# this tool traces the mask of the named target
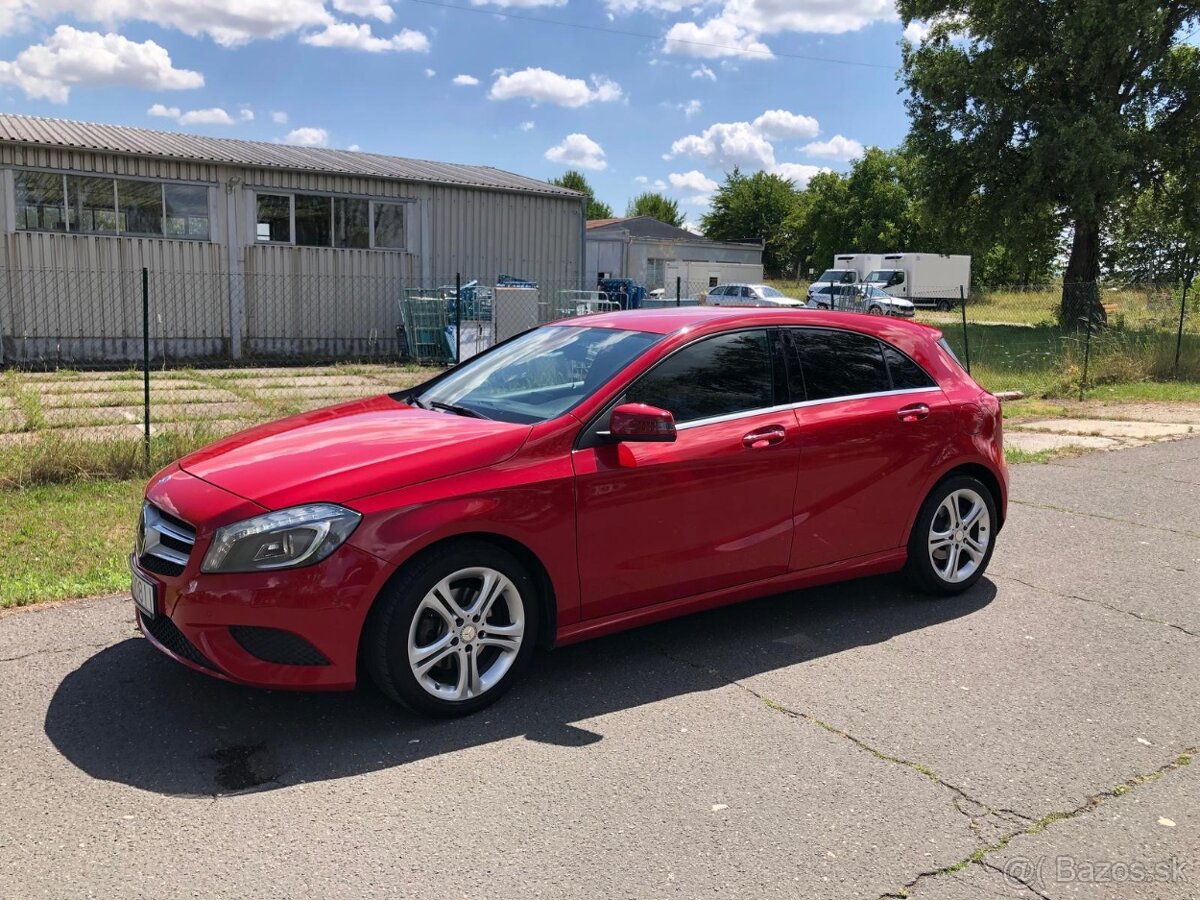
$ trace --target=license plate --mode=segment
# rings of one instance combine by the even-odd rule
[[[131,571],[132,581],[131,586],[132,596],[136,606],[146,618],[153,618],[156,614],[156,596],[157,590],[156,585],[140,575],[135,571]]]

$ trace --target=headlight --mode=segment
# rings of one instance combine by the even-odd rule
[[[361,519],[360,513],[332,504],[321,503],[279,510],[217,529],[200,569],[206,573],[245,572],[286,568],[315,563],[327,557],[349,537]]]

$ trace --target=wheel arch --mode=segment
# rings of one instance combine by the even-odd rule
[[[511,554],[525,567],[537,585],[538,622],[537,645],[547,649],[553,647],[556,641],[557,629],[557,598],[553,583],[543,562],[529,547],[517,540],[494,532],[482,531],[470,531],[443,537],[425,546],[404,560],[381,586],[374,596],[364,619],[359,639],[358,653],[360,664],[363,657],[363,644],[371,625],[373,614],[378,605],[379,597],[414,564],[428,555],[442,550],[449,545],[469,541],[488,543]]]
[[[1004,496],[1000,481],[992,470],[986,466],[978,463],[967,463],[955,467],[944,473],[931,487],[926,496],[938,485],[950,478],[960,476],[967,476],[974,477],[985,485],[991,494],[997,513],[998,520],[996,531],[997,535],[1004,525]]]

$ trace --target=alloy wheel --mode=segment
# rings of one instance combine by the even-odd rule
[[[516,662],[525,634],[525,617],[522,597],[513,582],[501,572],[487,567],[463,568],[444,578],[428,591],[419,604],[410,624],[407,652],[409,666],[418,684],[430,695],[443,700],[460,701],[479,697],[498,684]]]
[[[928,551],[931,564],[938,577],[950,585],[969,579],[983,563],[991,541],[990,516],[985,500],[973,489],[964,488],[952,492],[942,501],[933,517],[928,537]]]

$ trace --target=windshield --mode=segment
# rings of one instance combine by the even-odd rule
[[[783,298],[786,296],[776,289],[769,286],[761,285],[763,286],[756,286],[756,289],[761,297],[768,298]]]
[[[854,280],[854,273],[848,270],[831,269],[823,272],[817,280],[817,282],[832,282],[836,283],[851,282]]]
[[[420,406],[527,425],[548,420],[573,408],[660,339],[661,335],[607,328],[553,326],[534,329],[493,350],[468,361],[418,395],[410,395],[410,401]]]
[[[872,272],[867,276],[866,281],[868,283],[873,283],[884,284],[889,281],[892,274],[892,270],[877,270]]]

